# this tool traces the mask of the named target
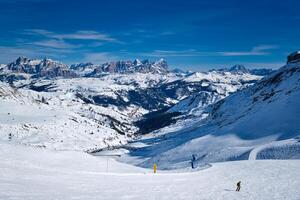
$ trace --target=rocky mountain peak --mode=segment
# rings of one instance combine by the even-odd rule
[[[17,58],[15,62],[15,64],[19,65],[22,64],[27,63],[29,60],[27,57],[21,56]]]
[[[142,65],[142,63],[139,59],[135,59],[133,62],[134,65],[137,66]]]
[[[162,57],[161,59],[155,62],[154,65],[160,67],[164,69],[168,69],[168,65],[166,61],[166,59],[165,61]]]
[[[235,65],[230,68],[229,69],[230,72],[236,72],[249,73],[249,71],[245,66],[240,64],[237,64]]]

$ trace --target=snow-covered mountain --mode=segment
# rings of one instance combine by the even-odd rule
[[[186,72],[179,69],[170,70],[166,61],[163,59],[153,62],[146,60],[141,61],[137,59],[133,61],[117,61],[96,65],[92,63],[82,63],[72,64],[69,66],[58,61],[54,61],[46,58],[42,59],[32,59],[24,57],[19,57],[14,61],[5,65],[6,64],[1,64],[0,69],[0,80],[10,82],[33,78],[47,78],[45,79],[59,78],[91,77],[100,77],[105,75],[114,73],[119,74],[142,73],[164,74],[173,73],[184,75],[193,74],[190,72]],[[271,73],[273,69],[254,69],[250,70],[241,65],[236,65],[230,68],[226,68],[215,70],[210,70],[210,72],[216,71],[220,73],[225,72],[256,75],[260,76],[264,76]]]
[[[219,102],[212,108],[212,112],[210,118],[216,124],[220,127],[226,127],[227,131],[238,133],[241,138],[254,138],[263,137],[275,134],[281,139],[293,137],[300,134],[300,126],[299,122],[300,112],[300,107],[299,103],[300,97],[300,63],[295,63],[287,65],[271,75],[264,78],[252,87],[237,93]]]
[[[2,69],[1,74],[3,74],[12,75],[13,73],[23,75],[25,79],[27,77],[23,74],[26,74],[32,78],[46,77],[47,78],[63,77],[68,78],[76,77],[76,74],[70,70],[68,66],[62,63],[55,61],[46,58],[41,60],[34,59],[30,59],[25,57],[20,57],[15,61],[13,62],[8,64],[3,68]]]
[[[176,123],[154,132],[129,145],[128,149],[134,148],[134,150],[120,159],[126,162],[130,162],[144,167],[154,162],[158,164],[161,168],[179,168],[190,165],[191,154],[195,154],[197,158],[196,163],[202,165],[208,162],[216,162],[233,160],[256,159],[300,159],[300,125],[299,121],[300,115],[300,108],[299,104],[300,96],[300,62],[288,64],[277,71],[265,77],[253,85],[230,95],[214,103],[207,105],[202,102],[213,102],[213,98],[217,98],[214,94],[205,92],[197,93],[180,102],[168,111],[171,112],[174,110],[181,112],[182,116],[188,116],[191,112],[193,117],[182,117]]]
[[[47,59],[41,60],[35,60],[24,58],[20,58],[4,67],[0,74],[7,77],[13,76],[22,76],[22,79],[12,79],[9,85],[1,82],[2,93],[0,103],[7,108],[2,110],[1,137],[5,140],[9,139],[8,133],[12,134],[12,141],[25,144],[41,146],[56,149],[72,149],[90,151],[107,147],[124,145],[140,133],[146,133],[174,123],[180,119],[188,116],[180,109],[178,105],[167,111],[170,107],[181,101],[187,101],[194,96],[200,95],[200,100],[195,101],[188,109],[200,105],[206,106],[252,84],[263,77],[246,73],[226,72],[220,71],[188,73],[170,71],[165,60],[154,62],[136,60],[132,62],[113,62],[97,66],[90,63],[67,66],[61,63]],[[198,115],[195,113],[189,113],[190,118]],[[64,76],[69,73],[73,76]],[[22,114],[18,111],[27,111]]]
[[[73,64],[69,66],[60,62],[51,60],[46,58],[41,60],[37,59],[31,59],[24,57],[18,57],[15,61],[10,63],[6,65],[1,65],[0,70],[1,80],[4,80],[8,82],[12,82],[17,80],[21,80],[33,78],[54,78],[61,77],[65,78],[84,77],[100,77],[109,73],[122,73],[126,74],[131,73],[165,73],[169,72],[168,65],[166,61],[162,59],[155,62],[151,62],[147,60],[141,61],[137,59],[133,61],[119,61],[115,62],[105,63],[101,65],[95,65],[91,63],[85,63]]]
[[[126,74],[131,73],[165,73],[169,72],[168,65],[166,61],[162,59],[159,60],[155,62],[151,62],[147,60],[139,61],[141,60],[136,59],[133,61],[119,61],[115,62],[105,63],[101,65],[94,65],[90,63],[76,65],[72,65],[70,69],[75,69],[77,73],[82,75],[86,77],[98,77],[104,75],[102,74],[111,73],[122,73]],[[83,74],[77,72],[81,72],[84,71],[86,72]]]
[[[187,75],[181,79],[161,86],[158,92],[165,91],[170,95],[168,98],[173,100],[174,103],[179,102],[172,107],[164,112],[159,111],[157,115],[153,115],[142,120],[138,124],[141,128],[141,132],[146,133],[173,123],[182,118],[191,118],[200,115],[196,113],[202,112],[201,110],[207,106],[218,101],[239,90],[253,84],[262,77],[246,73],[212,71],[210,72],[198,72]],[[154,121],[159,121],[155,123],[150,123]],[[173,104],[170,104],[171,107]]]
[[[6,65],[5,64],[0,64],[0,70],[4,70],[2,69],[6,67]]]
[[[227,72],[238,73],[249,73],[255,75],[261,76],[265,76],[270,74],[276,70],[264,68],[251,69],[247,69],[244,65],[238,64],[229,68],[213,69],[209,71],[213,71]]]

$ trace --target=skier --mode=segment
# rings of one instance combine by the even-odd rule
[[[237,188],[236,191],[240,191],[241,186],[241,182],[240,180],[237,184]]]
[[[196,159],[195,155],[193,153],[191,161],[191,166],[193,170],[195,166],[194,167],[194,163]]]
[[[8,136],[9,142],[12,138],[12,134],[10,132]]]
[[[154,163],[153,168],[153,172],[156,173],[157,169],[157,165],[158,164]]]

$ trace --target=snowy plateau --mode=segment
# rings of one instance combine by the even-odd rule
[[[148,60],[120,61],[95,65],[91,63],[83,63],[68,65],[47,58],[40,60],[21,57],[10,63],[0,65],[0,199],[285,199],[300,200],[300,62],[290,63],[276,70],[262,69],[250,70],[241,65],[236,65],[230,68],[216,69],[205,72],[194,72],[169,69],[167,62],[163,59],[153,62]],[[241,192],[235,192],[237,181],[241,181]],[[154,175],[152,168],[156,163],[158,170]],[[196,168],[191,169],[191,161]]]

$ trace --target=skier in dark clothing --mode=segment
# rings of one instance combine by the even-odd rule
[[[241,186],[241,182],[240,180],[237,184],[237,188],[236,191],[240,191]]]
[[[195,160],[196,162],[196,158],[194,154],[192,156],[191,162],[191,166],[193,170],[195,166],[194,165]]]

